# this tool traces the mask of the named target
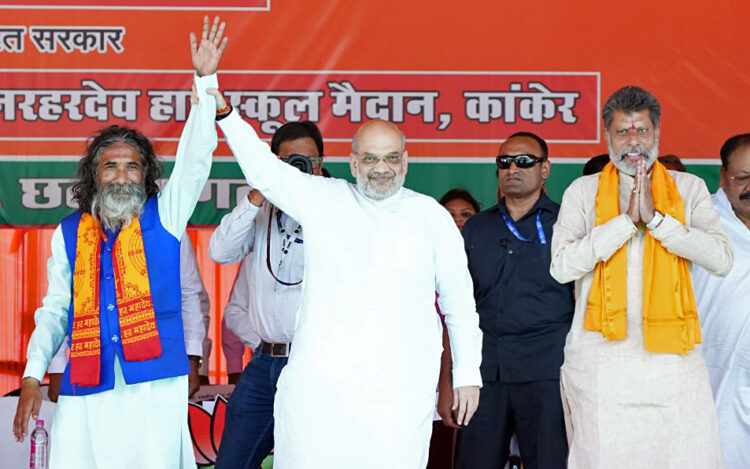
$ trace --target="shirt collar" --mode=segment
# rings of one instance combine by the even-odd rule
[[[522,216],[519,220],[525,218],[531,214],[536,214],[540,209],[543,211],[554,212],[555,207],[555,203],[548,197],[546,193],[542,190],[539,198],[528,212]],[[496,206],[500,214],[510,215],[505,203],[505,196]]]
[[[748,228],[744,223],[736,214],[725,192],[722,188],[719,188],[716,193],[712,197],[712,203],[722,219],[726,221],[725,228],[729,229],[730,228],[735,229],[744,236],[747,235]]]

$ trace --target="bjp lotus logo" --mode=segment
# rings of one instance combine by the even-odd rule
[[[213,410],[211,413],[199,403],[189,402],[188,412],[189,420],[188,422],[192,440],[197,466],[202,467],[214,465],[220,444],[225,423],[226,407],[227,402],[221,395],[216,395],[213,404]],[[204,401],[204,403],[210,407],[210,401]]]

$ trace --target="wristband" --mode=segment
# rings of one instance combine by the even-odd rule
[[[219,121],[225,118],[230,115],[233,109],[234,108],[230,105],[226,105],[228,106],[222,109],[223,110],[217,111],[217,113],[215,119],[217,121]]]

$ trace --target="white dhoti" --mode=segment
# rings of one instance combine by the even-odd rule
[[[586,360],[576,355],[567,357],[561,372],[561,386],[570,446],[568,468],[625,469],[640,468],[679,469],[693,468],[698,469],[722,468],[718,430],[705,363],[699,349],[686,356],[645,352],[641,357],[630,356],[602,355],[600,360]]]
[[[311,468],[355,468],[362,469],[405,468],[416,469],[426,467],[434,413],[435,393],[439,360],[431,364],[435,371],[431,386],[423,386],[419,389],[409,389],[407,382],[394,388],[378,386],[354,388],[351,383],[344,384],[341,380],[322,382],[315,376],[288,376],[288,381],[280,380],[275,409],[276,466],[282,468],[306,469]]]
[[[196,466],[188,424],[187,405],[188,382],[187,375],[128,385],[124,381],[119,363],[115,358],[115,387],[111,390],[85,396],[59,396],[50,436],[50,469],[192,469]]]

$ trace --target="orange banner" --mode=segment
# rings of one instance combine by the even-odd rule
[[[491,164],[500,141],[519,129],[536,132],[549,140],[554,169],[547,189],[556,199],[587,158],[606,151],[599,116],[602,102],[619,87],[633,83],[651,91],[663,104],[660,152],[677,154],[688,164],[717,163],[719,147],[729,136],[749,130],[747,111],[750,100],[749,38],[745,31],[750,5],[746,0],[662,2],[635,0],[625,3],[550,0],[437,2],[430,0],[380,0],[376,2],[337,0],[116,0],[109,2],[46,0],[0,0],[0,226],[0,323],[0,393],[18,386],[34,312],[46,287],[45,262],[51,230],[22,230],[17,227],[56,223],[70,208],[67,188],[88,135],[109,123],[125,123],[145,129],[161,155],[172,156],[186,112],[191,72],[188,32],[200,33],[204,14],[219,14],[227,23],[228,46],[220,66],[220,83],[240,112],[267,138],[283,122],[307,118],[321,125],[333,176],[347,175],[344,159],[350,152],[349,141],[359,122],[377,116],[397,121],[405,132],[411,161],[407,186],[437,196],[456,184],[470,189],[487,208],[494,201],[496,180]],[[236,267],[217,267],[205,254],[210,230],[193,233],[200,266],[212,300],[212,381],[223,379],[218,318],[227,298]],[[229,158],[217,158],[210,183],[196,212],[200,223],[212,224],[241,197],[242,175]],[[231,156],[223,142],[215,155]],[[714,166],[705,166],[705,178],[717,172]]]

